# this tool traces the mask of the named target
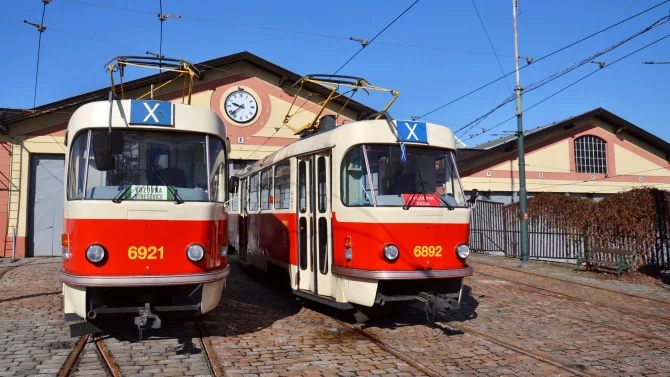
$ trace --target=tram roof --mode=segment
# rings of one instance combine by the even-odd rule
[[[110,101],[100,101],[84,104],[74,112],[68,124],[68,145],[79,130],[93,128],[109,128],[111,122],[112,129],[153,130],[166,130],[203,133],[217,135],[225,140],[227,135],[225,125],[218,115],[211,110],[189,105],[164,101],[114,100],[112,106],[112,115],[110,121]],[[166,119],[160,118],[163,125],[152,125],[151,121],[158,119],[151,116],[159,113],[161,111],[166,112],[171,110],[171,114],[162,114]],[[133,107],[131,101],[136,103]],[[141,123],[146,118],[147,122]],[[135,114],[131,113],[134,108]]]
[[[297,141],[269,155],[250,166],[239,171],[236,175],[246,175],[260,170],[289,158],[308,154],[337,147],[343,153],[352,146],[362,144],[398,144],[396,137],[392,131],[387,120],[366,120],[353,122],[338,126],[331,130],[314,135]],[[426,123],[426,131],[428,143],[404,142],[409,146],[425,146],[457,150],[454,134],[450,128],[432,123]],[[403,121],[391,120],[397,125],[404,123]]]

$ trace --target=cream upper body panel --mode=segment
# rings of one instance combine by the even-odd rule
[[[337,150],[333,152],[333,160],[339,162],[346,151],[352,146],[362,144],[393,144],[398,143],[396,131],[392,129],[387,120],[367,120],[348,123],[337,127],[333,130],[312,136],[295,142],[266,157],[251,166],[240,171],[238,175],[245,176],[284,160],[288,158],[308,154],[316,151],[334,148]],[[409,146],[425,146],[456,150],[456,141],[453,133],[449,128],[431,123],[426,123],[426,131],[428,143],[403,142]],[[405,122],[393,120],[396,127],[403,127]]]
[[[68,124],[67,135],[67,142],[69,146],[79,130],[91,128],[107,128],[111,126],[114,129],[122,128],[136,130],[163,130],[206,133],[218,136],[225,140],[227,135],[225,125],[218,115],[211,110],[189,105],[162,101],[137,101],[152,103],[160,102],[172,105],[173,126],[162,126],[146,124],[131,124],[131,100],[115,100],[111,103],[107,101],[98,101],[83,105],[74,112]]]

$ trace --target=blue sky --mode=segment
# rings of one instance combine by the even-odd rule
[[[185,19],[169,19],[164,23],[163,55],[198,62],[246,50],[299,74],[333,72],[361,47],[348,37],[370,39],[409,5],[412,0],[341,0],[333,2],[295,1],[227,1],[213,0],[191,1],[163,0],[164,13],[235,23],[316,33],[344,38],[329,38]],[[372,43],[339,73],[366,77],[372,84],[401,91],[400,98],[392,108],[398,118],[423,114],[502,75],[471,0],[422,0],[377,39],[382,42],[433,47],[438,49],[404,47]],[[158,0],[80,1],[54,0],[47,8],[44,24],[48,30],[43,34],[37,106],[104,87],[110,83],[103,65],[116,55],[142,55],[147,50],[157,52],[159,43]],[[666,140],[670,137],[670,65],[644,65],[643,61],[670,61],[670,37],[596,74],[527,112],[524,117],[524,126],[528,129],[551,123],[601,106]],[[662,0],[588,0],[536,1],[520,0],[519,33],[520,55],[537,59],[544,55],[660,2]],[[0,93],[0,107],[31,108],[32,104],[38,31],[12,18],[39,23],[43,3],[38,0],[2,0],[0,4],[0,38],[3,54],[5,90]],[[660,7],[521,71],[522,86],[562,69],[641,30],[670,13],[670,2]],[[505,99],[515,84],[515,75],[509,75],[507,83],[502,80],[471,96],[430,115],[426,119],[457,129],[485,113]],[[514,69],[514,48],[511,0],[475,0],[506,74]],[[525,96],[524,108],[531,105],[599,67],[594,64],[587,65]],[[598,60],[610,62],[670,33],[669,22],[606,54]],[[481,132],[514,115],[512,103],[499,110],[463,137]],[[489,140],[517,127],[514,120],[466,141],[469,146]],[[386,98],[379,95],[354,97],[371,106],[381,106]],[[154,13],[149,14],[89,6],[80,2],[109,5]],[[119,47],[70,36],[61,31],[123,46]],[[148,74],[147,70],[134,70],[126,79]],[[446,50],[471,51],[466,53]]]

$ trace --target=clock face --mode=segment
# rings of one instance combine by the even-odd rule
[[[233,120],[239,123],[246,123],[254,119],[258,111],[258,106],[255,98],[250,93],[243,90],[237,90],[228,95],[225,101],[225,106],[226,114]]]

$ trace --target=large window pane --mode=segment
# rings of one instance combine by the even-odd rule
[[[223,143],[216,137],[210,136],[210,156],[207,156],[206,135],[191,133],[133,130],[120,130],[122,147],[119,154],[106,154],[102,152],[110,149],[102,139],[107,140],[108,129],[95,129],[90,131],[91,140],[88,154],[84,152],[89,142],[89,132],[80,133],[73,141],[68,168],[68,199],[96,199],[109,200],[122,196],[126,199],[135,200],[172,200],[178,197],[185,201],[194,201],[225,200],[225,167],[220,167],[225,161],[225,152],[221,154]],[[216,192],[210,192],[212,182]],[[208,157],[210,162],[208,172]],[[83,174],[87,171],[85,180]]]
[[[326,218],[322,217],[318,221],[318,228],[319,250],[319,269],[322,274],[328,274],[328,257],[327,259],[328,251],[328,245],[327,222]]]
[[[368,145],[352,148],[345,156],[341,170],[342,177],[340,190],[343,203],[348,206],[373,206],[375,201],[377,206],[427,206],[434,207],[465,206],[466,202],[456,168],[453,151],[424,147],[406,147],[406,163],[401,163],[399,145]]]
[[[272,169],[265,169],[261,174],[261,209],[269,209],[271,208],[269,200],[270,198],[271,175]]]
[[[258,201],[259,179],[259,174],[254,174],[249,181],[249,210],[254,211],[258,210]]]
[[[286,161],[276,166],[274,176],[274,185],[275,207],[277,209],[286,209],[290,208],[290,161]]]
[[[607,165],[606,142],[595,136],[588,135],[577,138],[574,142],[575,162],[575,169],[577,173],[600,174],[607,174]]]

